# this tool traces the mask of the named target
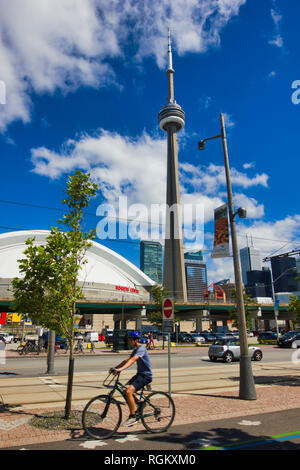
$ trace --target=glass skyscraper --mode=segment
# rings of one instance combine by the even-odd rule
[[[186,252],[184,255],[186,277],[187,289],[187,295],[188,301],[193,302],[202,301],[204,298],[204,292],[207,287],[207,276],[206,265],[203,261],[202,251],[196,252]]]
[[[159,284],[162,284],[162,246],[160,242],[150,241],[140,241],[140,269],[154,281]]]
[[[247,272],[254,271],[260,271],[262,270],[262,266],[261,255],[260,251],[256,249],[253,247],[246,247],[242,249],[240,249],[240,258],[241,264],[242,278],[244,286],[246,286],[248,281],[247,278]]]

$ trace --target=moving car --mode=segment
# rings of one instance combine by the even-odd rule
[[[223,359],[223,362],[230,363],[234,360],[240,360],[240,341],[234,338],[230,339],[219,339],[215,340],[213,344],[209,347],[208,354],[210,360],[215,362],[218,358]],[[260,348],[256,347],[249,347],[249,351],[251,359],[258,361],[262,360],[263,354]]]
[[[295,349],[299,347],[300,347],[300,332],[298,331],[290,331],[277,338],[277,345],[282,348],[285,347]]]

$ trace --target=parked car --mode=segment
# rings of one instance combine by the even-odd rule
[[[0,334],[0,342],[5,344],[6,346],[7,342],[5,336],[2,334]]]
[[[6,344],[14,342],[13,341],[14,335],[12,335],[8,333],[1,333],[2,338],[3,337]]]
[[[193,338],[193,342],[196,342],[205,343],[205,338],[201,335],[199,334],[201,333],[190,333],[190,334]]]
[[[114,330],[112,329],[107,328],[103,328],[101,332],[102,339],[104,336],[104,340],[106,344],[112,344],[112,339]]]
[[[97,332],[86,332],[85,335],[85,342],[89,343],[92,342],[98,342],[99,340],[99,336]]]
[[[259,333],[258,338],[258,343],[269,342],[270,342],[276,343],[277,339],[278,336],[276,332],[270,331],[263,331]]]
[[[290,331],[277,338],[277,345],[282,348],[285,347],[295,349],[299,347],[300,347],[300,332],[298,331]]]
[[[240,342],[233,338],[229,339],[219,339],[215,340],[213,344],[209,347],[208,354],[210,360],[215,361],[219,358],[225,362],[230,364],[234,360],[240,360]],[[261,360],[263,356],[261,349],[257,347],[249,347],[249,351],[251,359],[257,361]]]
[[[198,334],[202,336],[200,337],[204,337],[206,343],[210,343],[214,341],[215,341],[216,337],[215,334],[210,332],[204,331],[205,332],[201,332]]]

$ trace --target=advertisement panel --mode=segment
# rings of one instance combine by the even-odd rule
[[[228,211],[227,204],[225,204],[215,209],[214,214],[215,228],[214,241],[214,245],[211,257],[214,258],[230,257],[229,236],[228,215]]]

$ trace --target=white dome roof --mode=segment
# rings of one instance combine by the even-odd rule
[[[78,280],[82,282],[111,284],[128,287],[145,286],[143,287],[153,286],[155,283],[137,267],[115,252],[104,246],[92,240],[92,246],[87,250],[86,258],[88,261],[80,271]],[[17,260],[24,257],[23,253],[26,247],[25,242],[28,238],[35,238],[35,243],[38,245],[44,244],[50,231],[35,230],[31,231],[22,231],[0,234],[0,278],[11,278],[20,276]]]

